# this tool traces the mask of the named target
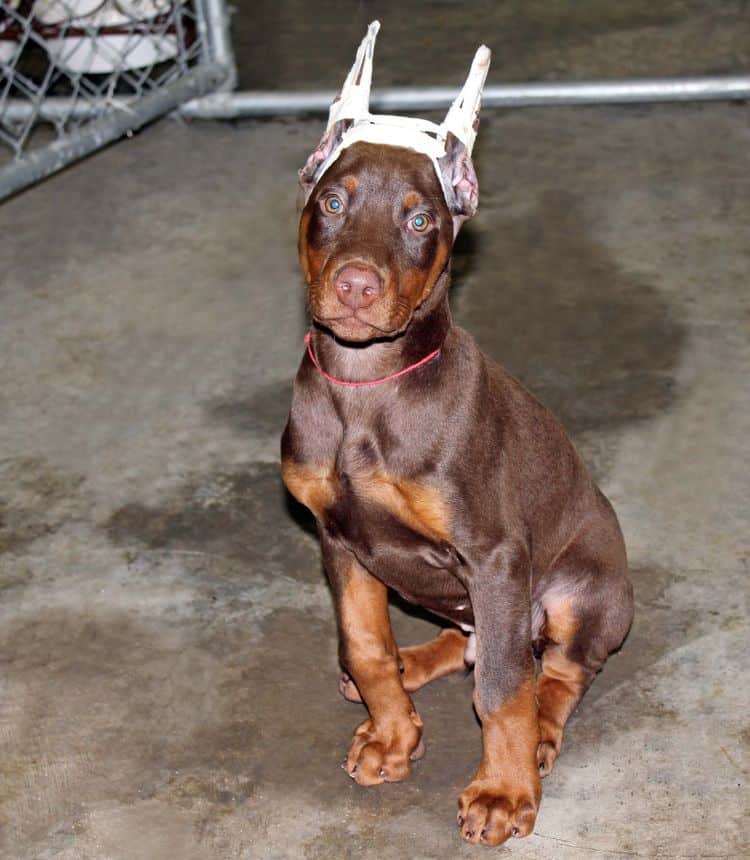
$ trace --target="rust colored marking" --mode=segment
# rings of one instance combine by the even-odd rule
[[[414,691],[436,679],[465,668],[464,656],[466,648],[467,638],[460,631],[453,629],[444,629],[436,639],[421,645],[409,647],[400,650],[400,656],[403,668],[401,679],[404,687],[409,692]]]
[[[390,625],[386,587],[352,559],[339,600],[339,621],[346,667],[354,680],[370,713],[370,717],[356,729],[346,764],[347,771],[359,784],[370,785],[385,781],[399,781],[409,775],[410,761],[421,755],[422,723],[401,683],[396,645]]]
[[[539,737],[539,732],[534,678],[530,677],[523,681],[516,695],[491,712],[481,712],[479,701],[475,694],[475,706],[482,722],[482,731],[484,752],[478,773],[483,778],[493,778],[497,776],[514,781],[516,773],[520,774],[524,772],[524,765],[534,758]]]
[[[351,195],[355,192],[358,186],[358,180],[353,176],[348,176],[343,180],[343,184],[348,194]]]
[[[415,307],[419,304],[419,300],[426,288],[426,283],[427,271],[419,268],[410,268],[403,271],[401,277],[402,291],[403,295],[410,306]]]
[[[478,699],[475,694],[475,705],[482,721],[483,757],[473,781],[459,797],[459,824],[464,839],[470,842],[496,846],[512,836],[525,836],[532,832],[541,795],[541,789],[536,757],[539,735],[535,697],[534,677],[530,676],[523,681],[514,697],[506,701],[498,708],[488,713],[480,713]]]
[[[414,191],[410,191],[405,195],[404,200],[404,207],[406,211],[410,210],[414,208],[419,204],[420,198],[419,194]]]
[[[586,671],[582,665],[567,658],[561,646],[551,645],[546,648],[542,658],[542,675],[548,679],[562,681],[573,684],[585,683]]]
[[[376,473],[357,481],[357,487],[366,499],[386,509],[394,516],[413,530],[433,540],[450,541],[448,506],[445,499],[438,489],[418,482],[403,479],[383,473]]]
[[[307,284],[311,285],[316,282],[319,278],[325,262],[325,255],[312,246],[309,240],[309,229],[311,218],[311,211],[307,208],[301,216],[298,241],[300,262]]]
[[[309,466],[287,460],[282,463],[282,478],[287,488],[297,501],[309,508],[318,519],[322,518],[324,511],[333,505],[337,494],[337,484],[332,468],[328,466]]]
[[[340,609],[341,632],[345,635],[347,648],[356,651],[355,658],[362,656],[367,662],[375,658],[396,658],[397,648],[390,624],[386,586],[379,580],[367,572],[356,560],[352,559],[345,578],[345,585],[342,595]]]
[[[537,696],[539,711],[540,742],[538,752],[538,764],[541,774],[546,776],[551,770],[555,760],[561,751],[563,738],[564,726],[583,696],[590,682],[584,667],[566,657],[561,646],[548,644],[542,659],[542,671],[537,680]]]
[[[542,598],[542,602],[546,612],[546,621],[544,629],[544,637],[557,644],[564,644],[572,641],[578,629],[580,623],[574,609],[574,600],[572,596],[556,596],[550,600]]]
[[[564,726],[583,696],[591,679],[591,674],[579,663],[566,656],[566,649],[574,639],[580,624],[575,612],[573,597],[563,596],[546,602],[547,620],[545,626],[545,638],[549,641],[542,656],[542,671],[537,680],[537,696],[539,711],[540,741],[538,752],[538,764],[541,774],[545,776],[550,772],[555,760],[561,751]]]
[[[304,211],[301,217],[299,229],[298,248],[301,266],[307,283],[311,284],[310,269],[307,257],[308,247],[307,232],[311,215],[309,211]]]
[[[440,241],[432,264],[428,272],[419,300],[420,305],[426,301],[433,289],[439,277],[446,265],[450,254],[450,247],[445,241]]]
[[[401,279],[403,294],[411,306],[417,307],[424,303],[431,293],[447,263],[450,253],[450,245],[441,238],[437,245],[434,256],[429,266],[424,268],[413,267],[402,272]]]
[[[468,638],[457,629],[449,628],[442,631],[436,639],[420,645],[399,649],[399,654],[401,669],[401,682],[406,692],[413,692],[432,681],[449,674],[467,668],[464,659]],[[339,689],[343,696],[350,701],[361,702],[362,698],[357,688],[348,675],[344,675],[340,682]]]

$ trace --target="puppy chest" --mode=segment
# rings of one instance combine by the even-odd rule
[[[320,465],[304,464],[286,461],[282,464],[282,474],[287,488],[298,501],[305,505],[322,521],[335,519],[344,532],[360,531],[368,520],[383,522],[384,514],[429,541],[450,543],[450,514],[447,494],[435,483],[417,478],[404,477],[388,470],[387,466],[375,462],[374,444],[364,437],[342,448],[335,462]],[[347,521],[351,521],[351,528],[345,528]]]
[[[348,459],[340,457],[335,465],[315,468],[284,464],[284,477],[288,487],[298,500],[309,507],[330,534],[349,550],[376,576],[407,599],[455,621],[471,623],[471,611],[465,589],[452,571],[456,564],[456,554],[451,542],[451,521],[448,497],[435,483],[398,476],[378,468],[367,468],[361,460],[353,456]]]

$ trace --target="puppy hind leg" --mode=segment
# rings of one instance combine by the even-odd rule
[[[536,689],[539,711],[540,741],[537,754],[538,767],[542,777],[549,774],[561,750],[564,727],[610,653],[619,647],[628,631],[632,618],[632,592],[627,577],[619,578],[624,588],[612,588],[609,578],[598,576],[595,580],[601,587],[574,591],[570,595],[562,596],[558,593],[554,598],[544,601],[547,614],[544,635],[546,642],[542,656],[542,670],[538,676]]]
[[[539,710],[540,741],[537,751],[537,763],[541,776],[547,776],[551,771],[554,763],[561,750],[564,726],[582,698],[595,673],[590,673],[579,663],[567,655],[565,646],[555,643],[549,643],[546,648],[542,657],[542,670],[537,679],[536,692]]]
[[[437,638],[429,642],[399,650],[399,662],[403,687],[408,692],[412,692],[439,678],[466,668],[465,658],[468,641],[468,637],[455,628],[448,628],[443,630]],[[362,700],[358,689],[350,676],[344,672],[339,683],[339,691],[349,701],[358,702]]]

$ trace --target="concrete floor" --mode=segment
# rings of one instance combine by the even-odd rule
[[[0,207],[2,246],[0,431],[0,857],[135,860],[157,858],[430,858],[485,856],[458,840],[454,803],[479,758],[480,732],[471,710],[471,677],[450,677],[415,694],[426,728],[427,755],[407,783],[361,790],[337,768],[363,709],[338,697],[334,615],[308,521],[286,501],[278,477],[278,446],[306,324],[295,250],[295,172],[320,134],[321,120],[230,125],[163,122]],[[485,112],[477,150],[482,206],[456,250],[455,318],[561,416],[621,517],[636,582],[637,618],[624,650],[610,660],[570,724],[564,753],[548,781],[535,835],[494,852],[519,858],[749,858],[747,596],[750,512],[750,242],[750,117],[746,106],[715,105]],[[396,608],[398,641],[408,645],[433,635],[433,624]]]

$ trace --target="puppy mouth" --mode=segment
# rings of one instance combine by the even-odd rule
[[[374,322],[364,319],[355,311],[350,313],[334,316],[321,316],[313,313],[314,321],[346,339],[366,340],[384,337],[391,337],[399,333],[404,327],[384,327]]]
[[[344,324],[348,325],[374,328],[378,327],[362,319],[356,312],[349,313],[336,316],[324,316],[314,315],[315,321],[327,326],[339,324]]]

